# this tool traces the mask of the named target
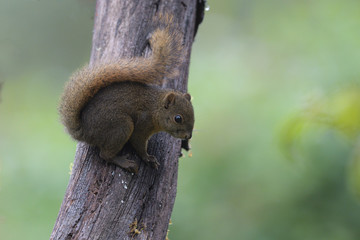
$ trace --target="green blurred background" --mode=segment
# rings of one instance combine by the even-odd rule
[[[360,1],[352,0],[285,1],[275,0],[229,0],[225,1],[209,1],[210,10],[206,14],[193,46],[189,83],[189,87],[196,113],[196,129],[192,142],[192,156],[180,159],[178,192],[169,233],[170,240],[190,239],[263,239],[269,240],[292,239],[341,240],[360,239],[360,146],[359,142],[360,124]],[[94,2],[85,0],[48,1],[44,0],[0,0],[0,81],[4,82],[1,93],[0,112],[0,239],[49,239],[69,178],[69,165],[73,161],[76,144],[65,133],[58,119],[57,104],[64,83],[74,70],[88,61],[91,47]]]

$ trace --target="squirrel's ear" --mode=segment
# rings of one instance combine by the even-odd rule
[[[173,93],[168,93],[165,97],[164,104],[164,106],[167,110],[168,108],[168,107],[174,103],[175,98],[175,94]]]
[[[185,93],[184,96],[190,103],[191,100],[191,95],[189,93]]]

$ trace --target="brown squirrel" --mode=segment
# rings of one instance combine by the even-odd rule
[[[160,17],[159,26],[152,34],[149,41],[152,52],[150,58],[138,57],[127,59],[121,59],[111,63],[105,63],[92,66],[87,66],[74,73],[66,84],[60,101],[59,110],[62,122],[71,136],[76,140],[85,142],[100,149],[100,157],[129,171],[137,173],[139,167],[137,162],[126,158],[128,156],[116,156],[127,142],[131,144],[143,161],[151,164],[154,168],[158,168],[159,164],[156,157],[147,154],[147,141],[155,133],[164,131],[177,138],[187,140],[191,138],[194,124],[194,114],[190,94],[161,88],[165,77],[173,77],[181,60],[181,53],[183,49],[181,41],[183,37],[180,31],[174,30],[169,25],[172,21],[171,16]]]

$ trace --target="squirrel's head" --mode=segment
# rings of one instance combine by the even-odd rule
[[[161,116],[159,120],[159,124],[162,129],[173,136],[177,138],[184,139],[191,139],[194,123],[194,111],[191,102],[191,96],[187,93],[171,92],[166,94],[162,102],[162,109],[160,112]]]

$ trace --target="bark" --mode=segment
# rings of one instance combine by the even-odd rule
[[[176,194],[178,163],[180,152],[181,142],[165,133],[161,133],[154,136],[149,142],[148,152],[156,156],[161,165],[157,171],[142,162],[141,163],[138,175],[131,174],[112,164],[108,164],[98,156],[98,150],[83,143],[78,143],[71,177],[50,239],[165,239]],[[153,0],[98,0],[96,7],[93,37],[93,41],[90,64],[101,60],[137,56],[149,52],[147,41],[153,28],[151,24],[153,16],[163,13],[170,13],[174,15],[174,19],[179,25],[184,33],[184,41],[186,59],[179,68],[181,74],[177,79],[169,80],[166,87],[186,91],[189,61],[191,48],[198,26],[203,19],[204,0],[171,0],[167,1]],[[129,145],[123,151],[131,153],[131,159],[138,159]]]

